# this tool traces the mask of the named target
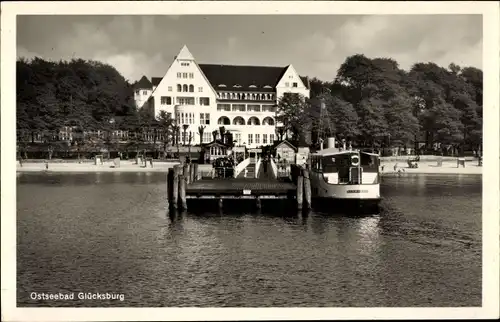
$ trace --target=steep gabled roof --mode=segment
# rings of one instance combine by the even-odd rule
[[[216,145],[222,146],[224,147],[228,147],[230,146],[226,144],[221,140],[217,139],[217,140],[209,142],[210,143],[203,144],[204,147],[210,147]]]
[[[254,66],[227,65],[207,64],[199,64],[201,69],[215,90],[219,91],[223,90],[232,91],[263,92],[273,92],[278,82],[286,70],[286,67]],[[225,85],[225,87],[221,87],[218,85]]]
[[[297,147],[294,144],[287,140],[284,140],[280,141],[275,141],[273,145],[272,144],[272,149],[274,150],[278,148],[279,146],[283,145],[287,145],[292,148],[295,152],[297,151]]]
[[[217,91],[232,91],[259,92],[274,92],[276,86],[290,65],[285,67],[261,66],[227,65],[217,64],[198,64],[201,70],[214,89]],[[152,77],[150,88],[154,86],[157,87],[161,81],[163,77]],[[301,76],[300,77],[304,85],[309,89],[309,78]]]
[[[307,89],[310,89],[310,85],[309,78],[305,76],[300,76],[301,79],[304,85]]]
[[[152,84],[146,76],[142,76],[142,77],[139,81],[134,84],[134,89],[150,89],[152,88]]]
[[[152,77],[152,85],[156,87],[158,86],[162,79],[162,77]]]

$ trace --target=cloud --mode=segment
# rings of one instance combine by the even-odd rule
[[[300,74],[331,81],[340,66],[348,56],[360,53],[372,58],[379,57],[390,57],[396,60],[402,68],[409,69],[414,63],[432,61],[446,67],[451,61],[463,66],[482,67],[482,16],[466,15],[400,15],[330,16],[326,15],[308,16],[233,16],[229,15],[213,16],[149,16],[18,16],[18,55],[35,56],[56,60],[75,57],[87,59],[98,59],[113,65],[127,78],[137,81],[142,75],[153,76],[162,76],[181,47],[186,43],[198,62],[213,63],[269,65],[284,66],[293,64]]]
[[[44,56],[35,52],[30,51],[23,47],[17,47],[17,51],[16,56],[19,58],[23,57],[21,58],[31,59],[37,57],[42,57]]]
[[[112,54],[98,54],[92,58],[98,60],[113,66],[127,79],[131,82],[137,80],[145,74],[149,79],[153,76],[163,76],[164,72],[157,72],[162,70],[166,72],[168,65],[164,60],[161,54],[157,54],[151,57],[144,54],[145,53],[134,53]]]
[[[380,15],[376,16],[367,16],[362,19],[345,23],[334,36],[340,39],[346,55],[351,55],[357,53],[362,53],[369,57],[373,56],[384,57],[391,57],[397,60],[402,68],[409,69],[415,62],[426,61],[438,62],[445,57],[452,60],[454,56],[459,57],[463,63],[477,66],[481,65],[482,57],[481,52],[477,52],[477,44],[482,38],[482,22],[480,16],[422,15],[410,15],[388,16]]]

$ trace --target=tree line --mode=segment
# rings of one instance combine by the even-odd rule
[[[293,140],[308,136],[314,145],[322,138],[333,136],[353,142],[359,147],[409,146],[423,141],[428,149],[436,143],[451,146],[479,149],[482,141],[482,71],[472,67],[460,67],[454,64],[444,68],[432,63],[417,63],[408,71],[401,69],[395,60],[388,58],[368,58],[363,55],[354,55],[347,58],[332,81],[322,81],[316,78],[310,80],[311,96],[307,99],[291,95],[284,96],[278,103],[276,119],[284,125],[276,129],[279,138],[290,135]],[[57,148],[60,129],[66,126],[73,129],[73,140],[63,148],[88,152],[104,145],[111,149],[124,139],[116,136],[116,129],[126,132],[127,148],[139,149],[152,141],[155,147],[160,142],[165,151],[167,145],[190,144],[193,138],[188,136],[185,127],[176,124],[167,113],[162,113],[154,120],[148,110],[136,110],[134,99],[134,85],[128,81],[112,66],[96,61],[77,59],[69,61],[47,61],[38,57],[31,60],[17,59],[17,114],[16,121],[18,145],[28,147],[41,140],[51,149]],[[197,134],[203,137],[204,127],[200,126]],[[225,129],[221,129],[220,137],[224,138]]]
[[[278,105],[278,120],[283,126],[278,130],[280,138],[287,133],[296,141],[310,133],[313,145],[321,138],[332,137],[352,142],[359,147],[405,147],[418,148],[417,144],[421,143],[425,149],[453,150],[458,151],[465,149],[476,151],[480,150],[482,145],[482,108],[483,76],[481,70],[473,67],[461,67],[452,63],[446,69],[434,63],[415,63],[409,71],[402,70],[394,59],[386,58],[370,58],[359,54],[348,57],[340,67],[335,78],[327,82],[314,78],[310,81],[311,99],[305,99],[299,95],[291,95],[283,96]]]

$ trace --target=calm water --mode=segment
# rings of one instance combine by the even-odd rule
[[[313,212],[308,215],[286,214],[167,214],[164,208],[164,173],[96,173],[90,174],[19,174],[17,181],[17,298],[19,306],[204,306],[261,307],[326,306],[330,307],[371,306],[481,306],[481,176],[413,176],[385,178],[382,188],[384,210],[381,214],[365,216],[331,215]],[[30,300],[30,292],[75,293],[74,301]],[[123,300],[77,300],[78,292],[124,294]]]

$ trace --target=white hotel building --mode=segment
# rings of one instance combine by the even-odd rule
[[[248,148],[254,148],[264,145],[272,144],[276,138],[275,129],[276,124],[275,119],[277,101],[286,93],[299,93],[309,98],[309,87],[308,80],[299,76],[292,65],[284,67],[250,66],[221,65],[213,64],[198,64],[186,46],[184,46],[174,60],[163,77],[152,77],[151,82],[145,75],[135,85],[135,102],[139,108],[146,108],[157,116],[161,111],[165,111],[173,117],[181,127],[185,124],[189,125],[187,133],[192,132],[193,140],[190,144],[208,143],[213,140],[212,131],[218,130],[220,126],[224,126],[226,130],[231,132],[238,145],[244,145]],[[205,126],[204,135],[200,138],[197,130],[200,125]]]

